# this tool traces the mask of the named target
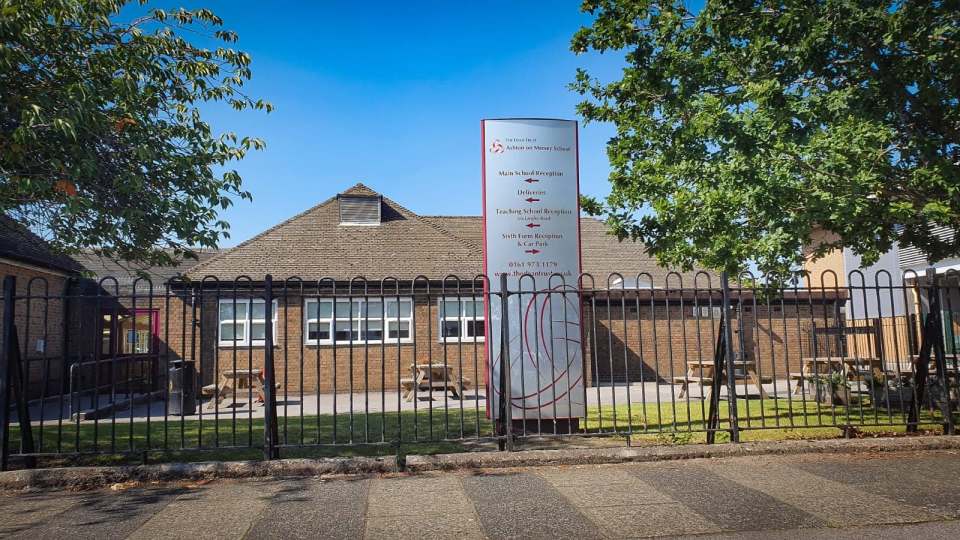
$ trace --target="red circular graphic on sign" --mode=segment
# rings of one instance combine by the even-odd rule
[[[552,298],[553,294],[543,294],[542,301],[538,304],[536,295],[525,305],[523,326],[529,329],[531,317],[539,306],[540,311],[538,319],[533,321],[535,330],[538,349],[532,351],[529,337],[531,332],[524,331],[522,346],[526,354],[521,354],[521,364],[528,358],[536,371],[540,373],[539,357],[541,353],[552,365],[554,349],[547,344],[561,340],[567,346],[574,345],[573,355],[567,348],[566,364],[561,371],[554,373],[553,379],[531,393],[521,396],[511,396],[512,405],[517,408],[530,410],[552,405],[568,395],[582,379],[582,373],[573,381],[568,375],[571,366],[580,358],[580,332],[577,324],[569,321],[565,313],[562,320],[556,320]],[[561,337],[554,335],[554,326],[558,323],[562,324],[564,329],[568,326],[576,327],[576,335],[572,337],[565,329]],[[569,294],[563,294],[563,310],[572,310],[579,315],[576,304],[570,300]],[[526,406],[525,401],[539,396],[547,396],[553,399]],[[564,288],[576,290],[574,287],[559,285],[549,290],[556,291]],[[500,365],[502,351],[498,351],[494,365]],[[552,321],[549,332],[545,327],[548,314]],[[516,336],[510,339],[510,346],[519,341],[520,336]],[[499,390],[495,385],[491,385],[494,394],[499,396]],[[565,386],[561,381],[566,376],[568,380]]]

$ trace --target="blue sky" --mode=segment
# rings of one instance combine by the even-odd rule
[[[280,2],[182,2],[187,8],[208,7],[224,19],[225,27],[240,33],[237,47],[252,54],[253,81],[247,86],[251,94],[274,103],[276,111],[270,114],[212,109],[206,116],[217,130],[262,137],[268,145],[235,165],[254,197],[253,202],[239,201],[223,215],[232,225],[232,236],[222,244],[232,246],[360,181],[421,214],[480,214],[480,119],[519,116],[576,119],[575,106],[580,97],[566,88],[579,65],[607,78],[619,74],[620,59],[610,55],[574,56],[569,50],[570,36],[591,19],[580,12],[576,0],[540,2]],[[609,193],[605,144],[614,131],[610,125],[581,125],[581,192],[601,196]]]

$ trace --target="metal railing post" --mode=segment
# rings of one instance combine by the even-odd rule
[[[507,275],[502,273],[500,282],[501,318],[500,361],[499,388],[500,386],[499,419],[500,433],[502,442],[499,446],[501,450],[513,451],[512,424],[512,408],[510,366],[509,325],[508,315],[509,311],[509,302]]]
[[[26,371],[23,367],[15,321],[15,306],[16,280],[14,276],[5,276],[3,283],[2,349],[0,359],[0,422],[0,470],[6,470],[8,465],[9,451],[10,398],[12,394],[16,398],[17,414],[20,427],[20,454],[32,454],[35,450],[27,400]],[[34,468],[36,464],[34,456],[28,456],[25,461],[26,468]]]
[[[0,470],[8,470],[9,449],[10,395],[11,388],[10,367],[10,351],[15,330],[15,304],[14,299],[16,280],[14,276],[6,276],[3,281],[2,337],[2,345],[0,345]]]
[[[279,459],[278,434],[275,387],[273,318],[273,305],[272,275],[267,274],[265,278],[264,287],[264,324],[265,328],[264,359],[264,405],[265,409],[264,420],[264,456],[266,460]]]
[[[721,276],[723,320],[725,324],[723,326],[726,369],[726,380],[728,396],[728,417],[731,442],[740,442],[739,431],[734,357],[732,343],[732,330],[733,318],[731,312],[731,299],[728,272],[723,272]]]
[[[720,392],[724,385],[723,379],[726,354],[726,346],[725,327],[728,321],[723,314],[720,318],[720,328],[718,333],[716,346],[714,350],[714,360],[713,379],[711,383],[709,411],[707,422],[707,429],[706,438],[707,444],[714,444],[716,437],[716,433],[719,427],[719,406],[720,402],[719,398]]]
[[[940,405],[944,420],[944,434],[951,435],[956,434],[948,380],[945,351],[945,338],[943,330],[943,311],[940,288],[937,282],[936,270],[930,267],[927,271],[927,275],[931,282],[931,311],[936,310],[934,322],[931,331],[932,352],[936,363],[938,377],[942,393]]]
[[[940,292],[937,281],[935,268],[928,268],[925,275],[928,281],[928,313],[922,328],[921,345],[914,374],[914,397],[908,417],[907,432],[916,432],[919,428],[919,413],[927,394],[930,361],[933,356],[942,393],[938,401],[943,415],[944,434],[955,434],[955,426],[953,418],[948,385],[941,312]]]

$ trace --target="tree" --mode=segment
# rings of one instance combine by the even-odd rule
[[[167,265],[194,254],[194,247],[213,247],[228,234],[229,225],[218,218],[218,211],[231,205],[233,198],[250,199],[237,172],[224,167],[250,150],[262,148],[262,141],[227,133],[218,136],[200,115],[200,106],[220,102],[238,109],[271,110],[270,104],[246,96],[242,87],[251,77],[249,54],[229,48],[238,35],[222,28],[222,20],[208,10],[149,10],[122,0],[0,0],[0,210],[44,235],[55,248],[68,252],[87,248],[112,259]]]
[[[786,277],[803,261],[803,250],[817,226],[832,232],[834,240],[815,246],[814,257],[841,246],[853,249],[869,265],[895,244],[918,247],[934,261],[960,253],[960,105],[960,1],[801,0],[763,1],[709,0],[698,14],[677,1],[585,0],[581,10],[595,16],[591,25],[580,29],[571,41],[574,53],[622,51],[626,63],[620,80],[601,82],[580,69],[571,87],[586,98],[577,108],[584,120],[614,123],[617,134],[609,141],[612,193],[606,200],[585,199],[586,210],[604,215],[618,237],[643,240],[662,263],[688,268],[695,264],[734,272],[753,262],[768,275]],[[947,238],[930,233],[937,225],[953,231]]]

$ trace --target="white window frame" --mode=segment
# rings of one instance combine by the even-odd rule
[[[305,298],[303,306],[303,336],[305,345],[394,344],[414,343],[414,320],[415,304],[412,297],[399,297],[399,304],[408,303],[410,307],[409,316],[401,317],[387,315],[389,310],[387,306],[391,304],[398,304],[398,297],[384,297],[381,317],[371,317],[367,315],[360,315],[363,311],[356,308],[350,308],[351,312],[344,316],[338,317],[335,308],[335,301],[365,304],[371,301],[379,303],[381,298]],[[375,340],[362,338],[361,325],[371,322],[380,322],[383,338]],[[321,325],[328,325],[330,338],[325,339],[309,339],[309,329],[311,324]],[[357,334],[357,339],[339,339],[334,343],[337,323],[349,322],[351,336]],[[399,326],[403,323],[407,323],[409,329],[406,337],[390,338],[388,334],[391,323]],[[319,303],[330,303],[330,317],[320,317]],[[309,305],[317,303],[317,317],[310,317],[310,310]],[[398,306],[397,314],[401,313]]]
[[[218,347],[245,347],[249,346],[260,347],[265,346],[265,339],[250,339],[253,325],[257,323],[265,323],[265,319],[253,319],[252,308],[254,303],[265,304],[264,299],[249,298],[225,299],[221,298],[218,303]],[[246,315],[245,319],[231,319],[221,320],[220,315],[222,305],[239,306],[244,304]],[[223,324],[234,324],[234,334],[236,338],[236,325],[241,322],[244,327],[244,334],[243,339],[223,339],[222,332]],[[277,334],[278,300],[272,300],[272,330],[274,338],[274,345],[277,346]],[[236,316],[236,307],[234,313]]]
[[[714,320],[719,321],[722,315],[722,306],[699,305],[694,308],[694,314],[697,319],[706,320]]]
[[[487,331],[486,316],[486,307],[482,296],[462,296],[458,297],[441,297],[437,299],[438,326],[437,331],[438,341],[442,343],[484,343]],[[484,336],[466,336],[466,329],[471,321],[483,322],[484,328]],[[458,336],[452,337],[445,337],[443,331],[444,323],[449,321],[458,321],[460,330]],[[461,306],[471,300],[482,306],[479,312],[469,316],[464,314]],[[458,305],[458,316],[447,316],[444,309],[444,303]]]

